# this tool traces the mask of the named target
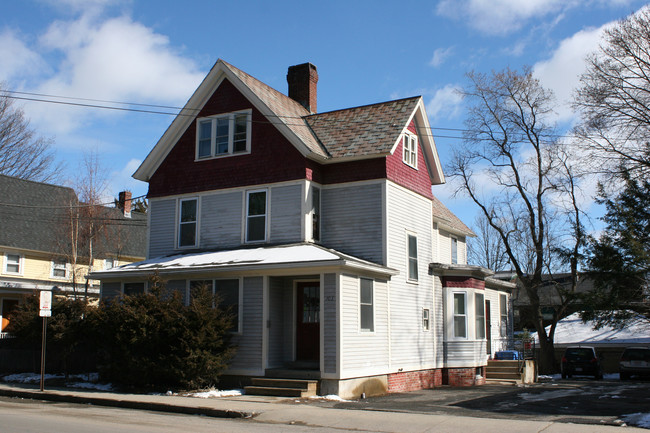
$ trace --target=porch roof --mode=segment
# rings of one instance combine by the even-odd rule
[[[203,273],[213,271],[227,272],[236,271],[253,271],[279,269],[338,267],[350,268],[384,275],[388,277],[399,273],[399,271],[314,244],[302,243],[254,248],[245,248],[230,250],[196,252],[159,257],[129,264],[107,270],[92,272],[87,278],[94,279],[116,279],[126,277],[148,276],[155,272],[162,274],[195,273]]]

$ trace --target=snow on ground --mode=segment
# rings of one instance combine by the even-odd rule
[[[638,427],[650,429],[650,413],[635,413],[633,414],[624,415],[620,418],[624,421],[629,425],[632,425]]]
[[[216,398],[223,397],[240,396],[244,394],[244,391],[240,389],[230,390],[219,390],[214,389],[206,391],[192,393],[188,393],[187,396],[201,398]]]
[[[344,402],[351,400],[346,400],[337,395],[327,395],[325,396],[312,396],[309,398],[314,399],[319,399]]]
[[[70,375],[68,376],[68,380],[65,384],[66,387],[75,388],[91,389],[104,391],[108,391],[112,390],[112,385],[97,383],[99,377],[97,373],[88,373],[90,374]],[[8,375],[3,377],[3,382],[30,384],[35,384],[40,383],[41,377],[39,374],[29,373],[19,373]],[[44,380],[65,380],[65,375],[63,374],[44,374]]]

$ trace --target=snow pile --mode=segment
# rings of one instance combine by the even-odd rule
[[[244,391],[240,389],[230,390],[217,390],[215,389],[206,391],[187,394],[191,397],[204,398],[214,398],[225,397],[240,396],[244,394]]]
[[[643,428],[647,428],[650,429],[650,413],[635,413],[631,414],[625,415],[621,417],[627,424],[632,425]]]
[[[327,395],[325,396],[312,396],[309,398],[314,399],[320,399],[325,400],[336,401],[345,402],[350,400],[346,400],[337,395]]]
[[[98,390],[103,391],[112,391],[112,384],[103,384],[97,383],[99,377],[97,373],[89,373],[91,374],[75,375],[69,375],[68,380],[65,384],[66,387]],[[39,374],[29,373],[19,373],[8,375],[3,377],[3,382],[30,384],[36,384],[40,383],[41,377]],[[65,374],[44,374],[44,381],[53,380],[65,380]]]

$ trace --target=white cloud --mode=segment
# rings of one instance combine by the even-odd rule
[[[0,59],[3,59],[0,63],[0,81],[4,81],[11,82],[22,79],[29,75],[33,74],[37,71],[42,70],[47,68],[44,61],[41,58],[39,54],[29,48],[26,43],[21,40],[17,34],[7,28],[0,35]]]
[[[101,20],[86,14],[73,21],[58,21],[52,24],[40,38],[42,47],[61,55],[63,60],[55,66],[56,72],[41,84],[36,90],[42,93],[94,99],[182,105],[188,98],[204,77],[192,60],[184,57],[171,46],[168,38],[125,16]],[[53,110],[46,103],[31,106],[30,114],[35,121],[44,123],[45,128],[57,133],[66,133],[82,125],[89,116],[114,116],[115,112],[63,107]]]
[[[460,87],[449,84],[435,92],[433,97],[426,106],[427,112],[430,118],[434,120],[444,117],[445,118],[452,118],[456,116],[460,113],[461,105],[463,99],[459,91]]]
[[[449,47],[445,48],[439,48],[435,50],[432,58],[429,64],[434,67],[439,67],[450,57],[453,52],[453,47]]]
[[[585,60],[588,54],[596,50],[601,40],[602,31],[611,23],[596,29],[583,30],[564,40],[560,43],[549,59],[536,63],[533,68],[534,74],[540,81],[543,86],[554,91],[557,101],[556,111],[560,121],[568,121],[572,119],[573,115],[570,105],[574,90],[578,87],[580,75],[585,71],[586,65]]]
[[[454,19],[466,21],[468,25],[484,33],[500,35],[507,34],[523,27],[530,18],[541,17],[564,10],[578,3],[578,0],[528,0],[524,1],[518,0],[441,0],[435,11],[440,15]]]
[[[111,172],[110,179],[109,179],[107,191],[114,193],[116,191],[123,191],[127,190],[133,192],[134,197],[146,194],[147,190],[147,183],[139,181],[131,177],[143,161],[136,159],[130,159],[120,170]]]

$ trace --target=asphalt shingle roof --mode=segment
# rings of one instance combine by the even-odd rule
[[[0,174],[0,248],[4,247],[54,253],[65,253],[70,240],[66,232],[66,226],[69,219],[69,206],[79,206],[78,198],[72,188],[21,179]],[[116,239],[123,239],[120,255],[143,258],[146,254],[146,215],[133,212],[131,218],[125,218],[120,210],[113,208],[103,208],[108,223],[101,239],[96,245],[98,254],[107,253],[115,254],[113,245]]]
[[[432,195],[433,207],[433,214],[434,220],[446,225],[455,231],[463,234],[467,236],[476,236],[472,230],[466,225],[454,214],[436,197]]]

